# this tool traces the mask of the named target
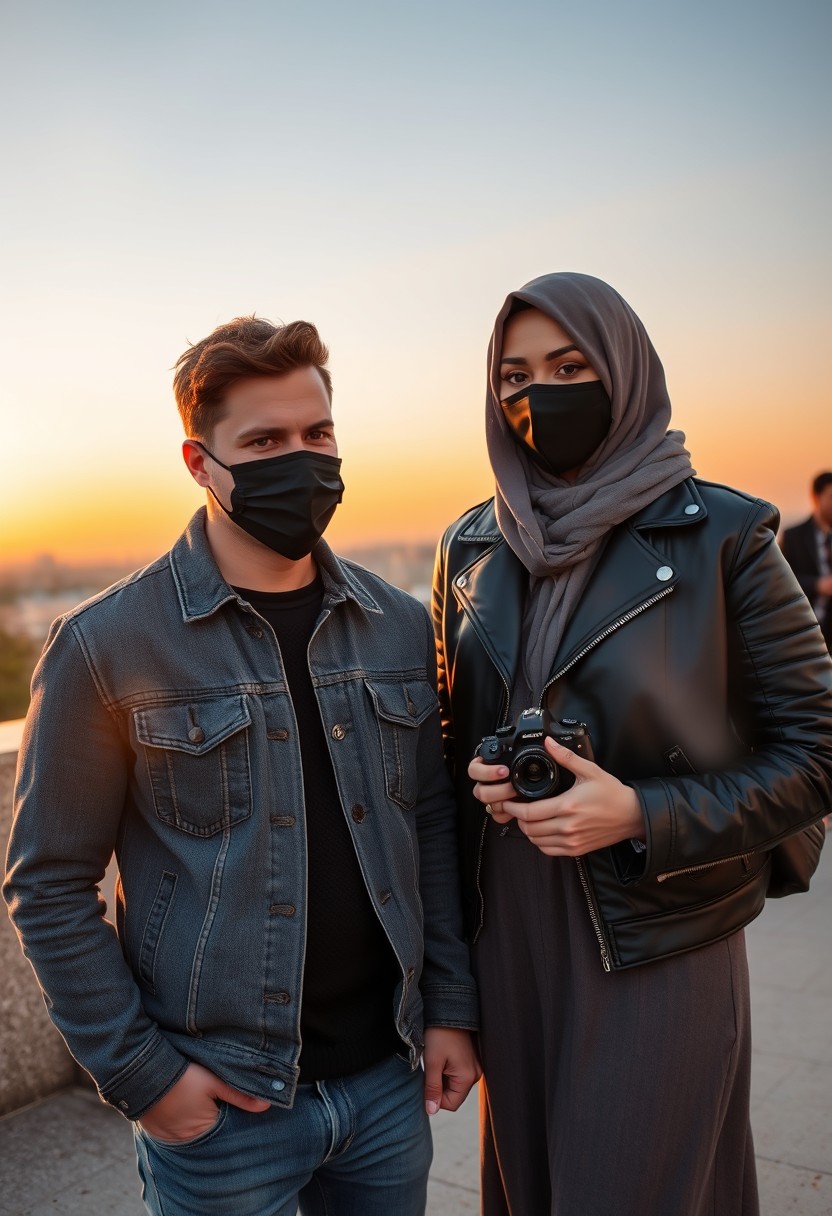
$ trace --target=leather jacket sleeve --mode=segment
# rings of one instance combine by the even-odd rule
[[[637,881],[770,847],[815,820],[828,809],[832,770],[832,688],[829,660],[813,615],[775,541],[776,514],[768,504],[756,503],[733,553],[725,557],[725,606],[728,630],[728,699],[738,740],[736,763],[718,771],[631,782],[640,797],[648,833],[648,850],[645,869]]]

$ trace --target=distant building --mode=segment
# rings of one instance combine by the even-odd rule
[[[78,567],[64,566],[47,553],[36,558],[28,567],[19,569],[3,580],[5,591],[0,609],[0,623],[7,632],[28,637],[40,646],[45,640],[53,620],[128,573],[121,564]],[[427,606],[429,602],[435,549],[434,544],[410,543],[394,545],[375,545],[345,550],[346,555],[417,598]]]
[[[19,595],[13,604],[7,606],[5,615],[6,627],[9,632],[25,635],[40,644],[45,641],[52,621],[96,592],[97,588],[77,588],[48,592],[38,591]]]

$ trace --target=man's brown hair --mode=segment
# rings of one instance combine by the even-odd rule
[[[180,356],[175,365],[174,390],[176,401],[187,435],[210,442],[214,426],[222,417],[223,395],[232,384],[243,378],[284,374],[299,368],[314,367],[320,373],[330,400],[332,396],[331,376],[326,366],[329,354],[314,325],[303,320],[279,326],[254,315],[238,318],[218,327],[207,337],[192,345]]]

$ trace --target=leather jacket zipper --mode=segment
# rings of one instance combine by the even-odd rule
[[[582,857],[576,857],[575,861],[577,866],[580,880],[584,893],[593,927],[599,945],[604,972],[610,972],[611,966],[606,941],[603,934],[599,917],[595,906]]]
[[[545,695],[551,685],[571,668],[592,649],[618,629],[639,615],[645,610],[667,596],[673,591],[673,586],[665,588],[609,625],[605,630],[584,647],[566,664],[547,681],[542,690],[539,702],[538,709],[542,710]]]
[[[741,860],[748,864],[750,859],[750,853],[744,853],[712,861],[661,873],[656,876],[658,882],[663,882],[676,876],[703,871],[728,862]]]

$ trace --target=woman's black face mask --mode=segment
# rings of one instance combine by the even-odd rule
[[[342,498],[344,486],[340,476],[341,458],[303,449],[274,457],[225,465],[200,443],[206,453],[233,476],[234,486],[231,496],[231,511],[227,510],[214,493],[216,500],[232,521],[257,540],[290,560],[298,560],[310,553],[322,535]]]
[[[611,402],[601,380],[575,384],[557,385],[533,383],[502,400],[501,405],[508,424],[514,436],[543,468],[556,475],[580,468],[609,434],[612,418]]]

